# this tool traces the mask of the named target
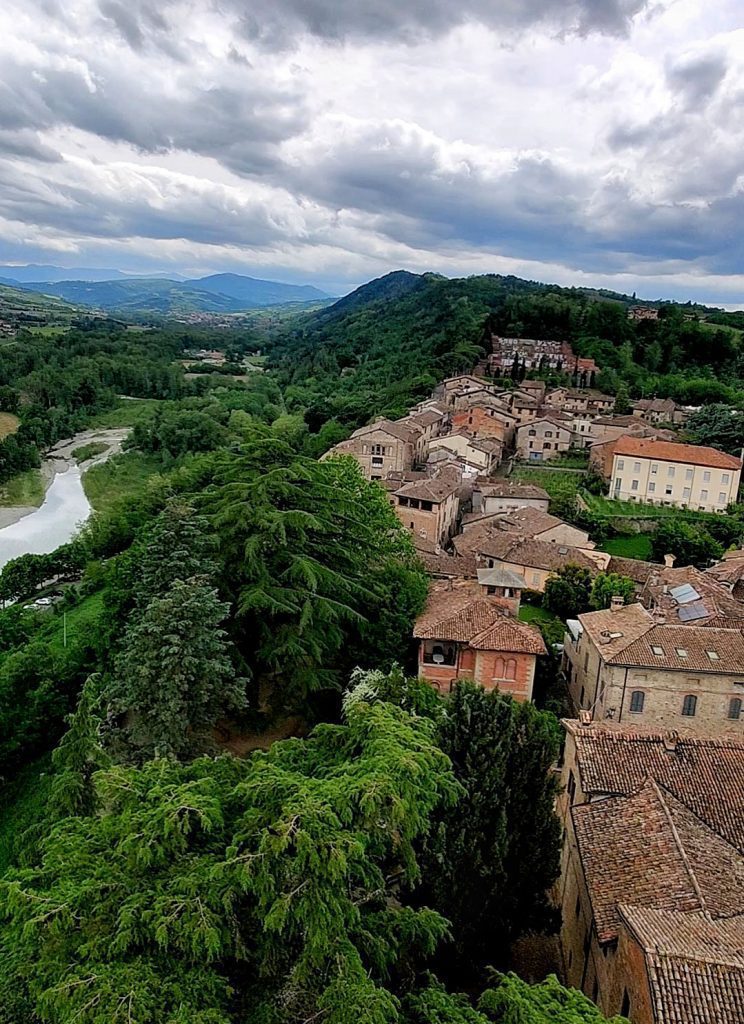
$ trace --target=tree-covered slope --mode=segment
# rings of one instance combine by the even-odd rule
[[[720,319],[718,311],[661,302],[658,320],[632,320],[627,313],[635,298],[617,293],[600,293],[495,275],[448,279],[432,274],[418,275],[398,271],[369,283],[329,307],[296,320],[274,342],[270,358],[288,387],[287,400],[309,410],[306,417],[312,430],[329,417],[354,426],[377,414],[401,415],[446,375],[473,368],[490,347],[490,334],[570,341],[577,355],[594,357],[605,372],[597,384],[614,391],[621,379],[628,383],[633,395],[665,394],[685,403],[740,400],[729,383],[744,375],[740,332],[707,318]]]

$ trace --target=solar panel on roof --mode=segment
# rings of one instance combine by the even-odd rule
[[[691,621],[709,616],[710,613],[702,601],[698,601],[694,603],[684,605],[678,609],[678,616],[680,620],[684,622]]]
[[[670,590],[670,595],[680,604],[686,604],[692,601],[699,601],[701,596],[690,583],[686,583]]]

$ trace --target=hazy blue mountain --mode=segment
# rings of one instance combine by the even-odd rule
[[[34,284],[44,284],[61,281],[124,281],[152,276],[156,278],[168,278],[179,281],[183,281],[181,274],[176,273],[168,274],[164,273],[142,274],[127,273],[123,270],[114,270],[109,267],[65,266],[53,266],[49,264],[29,263],[14,265],[0,262],[0,279],[3,283],[23,285]]]
[[[225,295],[240,301],[245,305],[251,307],[269,306],[293,301],[304,302],[328,299],[328,294],[310,285],[295,285],[252,278],[247,276],[231,273],[221,273],[186,281],[187,285],[195,288]]]

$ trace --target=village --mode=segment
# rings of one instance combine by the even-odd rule
[[[564,342],[494,338],[492,356],[472,373],[443,380],[431,395],[398,420],[377,419],[334,447],[326,456],[352,455],[366,477],[384,488],[430,577],[428,602],[414,627],[419,674],[443,695],[462,677],[526,702],[533,699],[540,663],[556,659],[569,704],[558,811],[564,828],[562,870],[555,897],[561,908],[560,954],[565,982],[583,991],[607,1014],[619,1012],[637,1024],[697,1020],[700,1003],[717,1006],[721,1022],[739,1020],[744,980],[744,737],[744,550],[731,550],[706,568],[678,563],[673,550],[658,562],[616,556],[601,550],[588,531],[551,513],[549,492],[510,475],[514,466],[559,463],[577,452],[603,484],[606,501],[721,515],[738,500],[743,460],[713,448],[682,443],[679,432],[689,412],[671,401],[651,398],[634,402],[630,413],[615,413],[616,399],[591,386],[599,368],[590,360],[579,360]],[[525,600],[543,594],[549,581],[570,567],[632,579],[632,595],[612,595],[608,606],[566,619],[562,644],[548,644],[541,630],[524,615]],[[564,370],[578,386],[551,387],[527,374]]]

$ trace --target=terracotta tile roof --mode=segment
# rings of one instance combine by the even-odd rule
[[[744,1024],[744,915],[727,921],[712,921],[702,913],[681,914],[655,909],[623,906],[621,910],[624,923],[644,951],[651,992],[654,1019],[657,1024]]]
[[[527,585],[523,576],[511,570],[506,569],[502,567],[496,567],[492,568],[481,568],[477,569],[477,577],[480,586],[487,586],[506,587],[516,589],[526,589]]]
[[[427,552],[419,550],[419,557],[429,575],[433,577],[446,578],[468,578],[474,580],[477,576],[477,570],[475,560],[473,556],[456,557],[442,552]]]
[[[571,422],[572,416],[556,413],[541,415],[520,425],[517,429],[518,433],[532,428],[536,425],[542,423],[547,423],[552,425],[569,433],[574,433],[567,424]]]
[[[372,423],[357,429],[351,434],[352,438],[360,437],[372,431],[382,431],[398,439],[408,443],[414,443],[421,432],[421,428],[410,424],[405,424],[399,421],[395,422],[384,418],[380,418]]]
[[[446,416],[444,412],[432,409],[427,409],[420,412],[410,414],[408,419],[424,427],[430,426],[442,420]]]
[[[658,566],[648,577],[640,597],[644,606],[664,612],[668,622],[691,625],[725,625],[729,619],[735,629],[737,620],[744,618],[744,605],[733,597],[727,587],[710,573],[704,572],[693,566],[675,567]],[[690,598],[690,588],[696,597]],[[688,590],[686,595],[681,592],[681,588]]]
[[[693,624],[657,623],[652,615],[638,602],[619,609],[585,613],[579,616],[579,621],[605,662],[616,665],[744,676],[744,636],[740,630],[705,627]]]
[[[559,518],[534,507],[526,507],[505,513],[504,512],[501,521],[503,528],[507,529],[512,528],[528,536],[537,537],[542,533],[562,525],[569,525]]]
[[[683,851],[675,840],[674,830],[658,786],[650,779],[638,793],[630,797],[619,797],[572,807],[572,816],[579,854],[590,897],[599,942],[611,941],[617,937],[620,923],[618,903],[684,911],[702,910],[703,904]]]
[[[453,541],[459,553],[458,540],[467,540],[466,550],[475,551],[480,555],[522,566],[541,569],[548,571],[555,571],[569,564],[579,565],[595,573],[599,570],[597,564],[576,547],[561,545],[548,541],[542,541],[519,533],[500,530],[489,527],[475,527]],[[480,537],[475,536],[479,530],[485,531]]]
[[[661,412],[667,412],[672,413],[676,410],[676,405],[674,401],[670,399],[657,399],[641,399],[632,404],[634,408],[642,411]]]
[[[638,792],[650,776],[680,801],[713,831],[744,854],[744,738],[683,736],[623,725],[600,723],[582,725],[576,721],[565,721],[564,725],[575,741],[577,763],[583,792],[591,796],[628,795]]]
[[[733,586],[744,578],[744,551],[740,550],[725,553],[722,561],[704,571],[723,583]]]
[[[441,503],[459,490],[459,483],[453,479],[434,477],[407,482],[395,491],[396,496],[429,501],[435,503]]]
[[[659,569],[659,564],[640,560],[612,556],[608,565],[607,571],[611,573],[616,573],[628,577],[638,584],[644,584],[650,573]]]
[[[488,482],[476,488],[485,496],[512,498],[517,498],[549,500],[548,492],[537,486],[527,484],[513,483],[506,481],[498,481],[494,482]]]
[[[479,587],[464,581],[458,584],[432,584],[426,608],[416,621],[413,634],[415,638],[443,640],[468,644],[477,649],[537,654],[544,654],[546,649],[539,631],[506,615],[503,608],[484,595]]]
[[[624,436],[618,440],[615,449],[615,454],[621,456],[631,456],[690,464],[723,469],[739,470],[743,466],[740,459],[709,447],[688,445],[658,440]]]
[[[645,429],[643,424],[639,422],[639,418],[632,415],[619,415],[604,415],[595,418],[593,422],[596,425],[629,427],[641,429]]]

